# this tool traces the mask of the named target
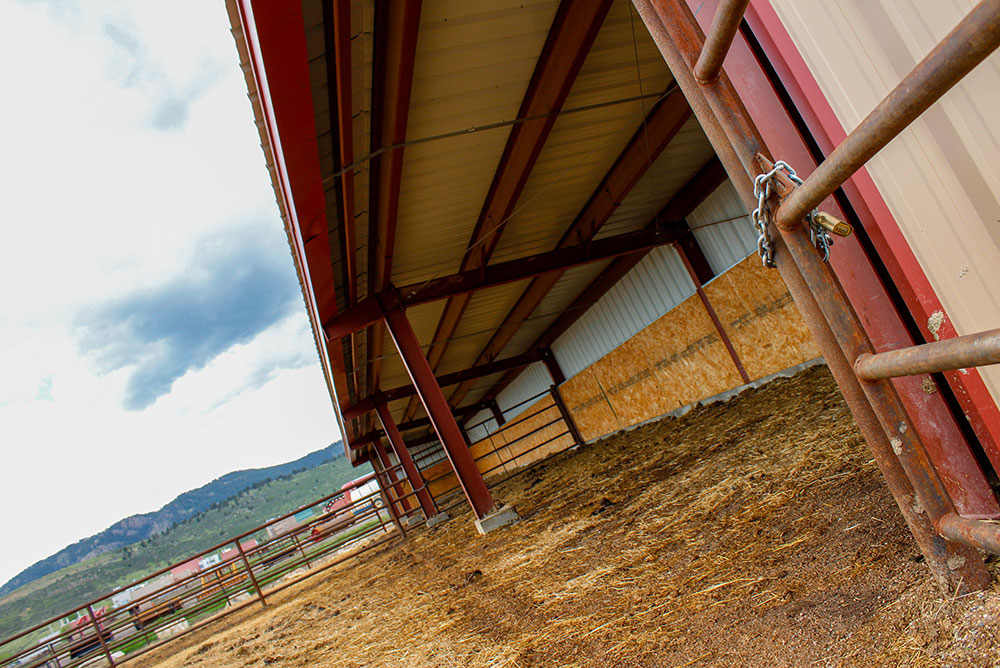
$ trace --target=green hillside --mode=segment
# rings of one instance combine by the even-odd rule
[[[235,471],[222,476],[196,489],[183,493],[157,511],[130,516],[121,520],[105,530],[69,545],[58,552],[33,564],[0,587],[1,597],[46,575],[117,549],[140,542],[208,509],[214,504],[224,501],[255,484],[313,468],[327,461],[344,455],[342,443],[338,442],[294,461],[270,467]]]
[[[178,562],[220,542],[335,491],[343,484],[370,472],[368,464],[354,469],[344,456],[305,471],[262,482],[178,524],[164,532],[135,544],[106,553],[42,577],[0,599],[0,640],[120,586],[128,584],[171,563]]]

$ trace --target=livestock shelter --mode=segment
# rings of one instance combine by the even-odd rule
[[[227,0],[262,143],[333,403],[352,462],[372,461],[398,515],[432,524],[469,507],[482,533],[516,520],[517,510],[497,502],[490,488],[510,470],[822,358],[831,371],[928,565],[940,583],[956,591],[983,589],[991,580],[980,551],[1000,553],[996,472],[1000,469],[1000,370],[980,367],[1000,361],[1000,160],[1000,127],[993,120],[1000,93],[1000,0],[939,2],[746,0],[290,0]]]

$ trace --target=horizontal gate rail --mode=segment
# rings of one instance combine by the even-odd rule
[[[49,619],[0,642],[0,663],[30,668],[57,665],[61,668],[73,668],[103,657],[111,665],[118,665],[249,605],[266,604],[266,597],[364,552],[404,536],[396,514],[386,507],[386,496],[381,488],[360,497],[356,491],[375,478],[369,474],[340,490],[164,568]],[[255,543],[248,539],[283,521],[308,511],[314,514],[309,520],[297,521],[293,528]],[[77,620],[48,637],[36,638],[50,625],[74,616]],[[115,606],[114,599],[140,586],[150,588],[120,604]],[[198,569],[191,563],[211,555],[217,560],[219,551],[229,556]],[[346,493],[355,492],[347,503],[327,511],[327,505]],[[171,575],[171,571],[183,566],[192,570],[182,575]]]
[[[984,332],[923,344],[886,352],[860,355],[855,362],[855,370],[859,378],[869,381],[911,375],[940,372],[1000,363],[1000,328]]]

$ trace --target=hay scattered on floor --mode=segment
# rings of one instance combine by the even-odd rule
[[[496,496],[517,506],[523,521],[480,538],[466,516],[322,577],[284,596],[267,610],[203,632],[135,662],[141,666],[497,666],[892,666],[994,666],[1000,645],[1000,597],[993,592],[946,601],[935,588],[826,369],[815,368],[731,400],[645,426],[549,460],[499,487]]]

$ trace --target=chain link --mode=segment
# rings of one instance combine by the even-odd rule
[[[772,186],[775,175],[783,170],[791,181],[797,185],[801,185],[803,181],[797,175],[794,169],[782,160],[777,160],[771,170],[756,177],[754,183],[754,194],[759,204],[751,214],[751,219],[758,236],[757,243],[758,253],[765,267],[776,268],[773,259],[774,249],[768,229],[773,213],[768,202],[772,193]],[[833,241],[829,234],[816,220],[817,209],[813,209],[806,217],[809,227],[811,242],[821,254],[824,262],[828,262]]]

